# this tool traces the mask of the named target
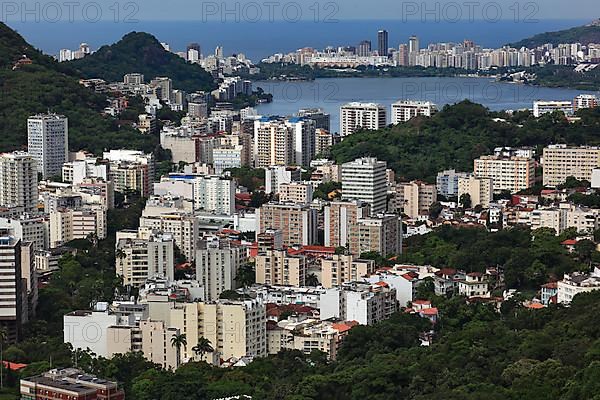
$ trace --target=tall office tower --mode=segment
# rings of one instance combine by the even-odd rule
[[[255,121],[254,144],[254,153],[255,167],[260,168],[264,168],[276,165],[282,166],[294,164],[295,154],[293,145],[294,141],[293,129],[282,121],[275,120],[273,121],[266,120]]]
[[[361,129],[374,130],[380,129],[385,127],[387,123],[387,114],[386,109],[382,104],[368,103],[362,103],[354,102],[343,105],[340,110],[340,132],[341,136],[347,136]]]
[[[417,57],[420,51],[420,44],[419,40],[417,36],[411,36],[409,39],[409,46],[408,50],[409,56],[409,65],[413,66],[416,65],[417,59]]]
[[[408,47],[406,44],[402,44],[399,46],[399,50],[397,54],[397,62],[398,66],[408,66],[409,64],[409,54]]]
[[[374,158],[361,158],[342,165],[342,195],[344,200],[359,200],[371,205],[371,215],[374,215],[385,212],[387,207],[387,185],[386,174],[387,164]]]
[[[359,57],[366,57],[371,55],[371,50],[372,52],[371,46],[371,42],[367,40],[364,40],[359,43],[357,52]]]
[[[224,57],[224,51],[222,46],[217,46],[215,50],[215,57],[218,59],[223,59]]]
[[[28,153],[20,152],[0,154],[0,206],[12,209],[17,209],[22,212],[33,213],[37,208],[38,195],[37,182],[38,184],[36,165],[34,160]]]
[[[2,236],[0,239],[0,274],[3,278],[0,282],[0,327],[6,330],[8,342],[14,343],[19,339],[22,322],[22,310],[23,288],[21,268],[22,259],[21,248],[21,241],[9,236]]]
[[[385,30],[379,30],[378,33],[378,52],[379,56],[383,56],[386,57],[389,55],[389,35],[387,31]]]
[[[41,114],[32,116],[28,120],[28,152],[35,159],[37,170],[45,178],[61,174],[63,164],[68,161],[68,120],[65,116],[54,114]]]

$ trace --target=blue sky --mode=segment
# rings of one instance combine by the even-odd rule
[[[598,0],[500,0],[486,1],[461,0],[451,1],[417,0],[413,1],[397,0],[248,0],[243,1],[229,0],[97,0],[67,0],[45,1],[26,0],[22,1],[2,1],[0,9],[0,21],[11,21],[35,18],[34,13],[41,14],[43,19],[57,18],[62,21],[72,18],[76,20],[100,17],[104,20],[130,18],[143,21],[156,20],[218,20],[235,23],[239,20],[255,20],[259,22],[274,20],[293,20],[297,19],[327,21],[360,19],[409,20],[424,20],[428,22],[435,22],[439,19],[460,21],[498,19],[530,22],[540,19],[589,19],[600,18],[600,5]]]

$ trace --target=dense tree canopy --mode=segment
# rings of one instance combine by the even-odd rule
[[[566,143],[576,145],[586,144],[591,145],[600,143],[600,137],[597,133],[600,126],[600,109],[584,110],[580,112],[581,122],[570,124],[563,115],[552,114],[536,120],[528,113],[517,113],[513,115],[492,112],[480,105],[465,101],[451,106],[447,106],[440,112],[430,118],[415,118],[408,122],[376,131],[362,131],[349,136],[342,142],[332,148],[332,155],[339,164],[367,155],[386,161],[389,167],[395,170],[398,179],[425,179],[434,183],[436,174],[440,171],[451,168],[464,171],[473,171],[473,159],[480,156],[493,153],[494,148],[502,146],[536,146],[541,147],[554,143]]]

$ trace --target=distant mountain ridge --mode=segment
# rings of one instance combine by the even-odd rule
[[[102,115],[101,111],[108,105],[106,95],[99,94],[79,84],[80,77],[68,66],[58,62],[52,58],[43,54],[28,43],[15,30],[0,22],[0,153],[16,150],[27,150],[27,118],[33,114],[51,111],[66,115],[69,119],[69,146],[72,151],[87,150],[97,154],[108,148],[133,148],[148,151],[153,151],[158,143],[158,138],[150,135],[143,135],[131,128],[119,126],[116,120]],[[27,60],[16,67],[18,60],[23,60],[23,55]]]
[[[197,64],[192,64],[177,55],[166,50],[154,36],[143,32],[131,32],[114,44],[104,46],[94,53],[83,58],[68,63],[86,78],[101,78],[108,81],[121,81],[124,75],[128,73],[143,73],[146,81],[159,76],[171,77],[175,88],[191,92],[199,90],[210,90],[217,87],[212,76]]]
[[[514,43],[508,45],[515,48],[527,47],[528,48],[532,48],[549,43],[556,45],[563,43],[581,43],[585,45],[592,43],[600,43],[600,20],[594,20],[593,22],[587,25],[554,32],[541,33]]]

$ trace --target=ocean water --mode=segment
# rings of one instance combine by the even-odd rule
[[[96,49],[103,45],[116,42],[125,34],[132,31],[143,31],[153,34],[162,42],[170,43],[172,50],[185,50],[187,43],[196,42],[200,44],[204,55],[211,54],[217,45],[223,46],[226,55],[243,53],[256,62],[276,52],[290,52],[302,47],[323,48],[329,46],[357,45],[361,40],[371,40],[373,47],[377,47],[377,31],[382,28],[389,31],[389,47],[396,47],[401,43],[406,43],[411,35],[419,35],[422,48],[433,42],[457,42],[470,39],[486,47],[497,47],[543,32],[559,30],[581,25],[587,21],[567,20],[540,20],[536,22],[504,20],[497,22],[475,21],[453,22],[389,21],[329,21],[324,17],[318,22],[311,21],[293,22],[253,22],[151,21],[133,21],[122,14],[118,22],[74,22],[14,21],[8,20],[8,25],[19,32],[31,43],[48,54],[56,55],[63,48],[76,49],[81,42],[86,42]]]
[[[274,102],[256,107],[261,115],[276,115],[285,116],[292,115],[304,108],[322,108],[331,115],[331,130],[339,131],[339,117],[341,105],[352,101],[373,102],[385,105],[388,110],[388,123],[391,104],[401,99],[432,101],[440,107],[459,102],[466,99],[483,105],[494,111],[508,110],[531,109],[535,100],[572,100],[576,96],[583,93],[598,93],[559,88],[548,88],[500,82],[486,78],[465,78],[443,77],[439,78],[331,78],[302,82],[279,82],[267,81],[254,83],[254,87],[262,87],[265,91],[274,94]]]

